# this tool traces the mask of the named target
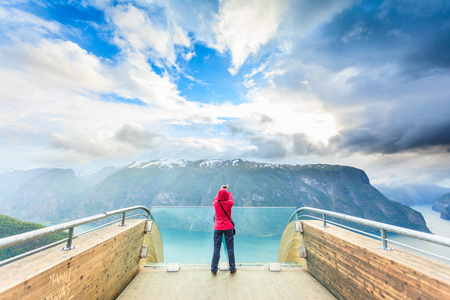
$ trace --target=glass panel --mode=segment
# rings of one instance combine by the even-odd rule
[[[165,263],[177,262],[182,263],[211,263],[213,246],[214,207],[152,207],[151,212],[161,231],[163,242]],[[243,207],[233,207],[231,216],[236,225],[235,248],[236,263],[261,262],[276,262],[278,258],[278,252],[281,236],[291,215],[296,208],[265,208]],[[224,250],[222,249],[220,262],[227,260]]]

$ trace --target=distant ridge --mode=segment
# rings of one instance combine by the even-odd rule
[[[211,169],[216,168],[244,166],[250,168],[272,168],[276,168],[291,169],[296,167],[319,168],[325,168],[331,165],[321,164],[295,165],[289,164],[283,164],[263,163],[243,160],[241,159],[224,160],[216,159],[209,159],[190,161],[181,159],[177,160],[161,159],[156,160],[148,161],[137,161],[130,164],[124,168],[136,168],[141,169],[153,167],[157,167],[163,169],[170,169],[190,167],[209,168]]]
[[[100,170],[103,174],[97,178],[95,172],[90,172],[82,181],[72,173],[61,176],[61,169],[51,169],[40,175],[40,185],[35,185],[36,178],[31,178],[6,200],[2,199],[3,203],[9,203],[4,213],[23,219],[42,222],[59,219],[70,219],[88,216],[96,213],[135,205],[156,206],[210,206],[220,186],[226,183],[230,184],[237,206],[266,207],[297,207],[308,206],[330,210],[419,230],[428,231],[421,214],[401,204],[389,200],[370,184],[369,178],[362,170],[346,166],[320,164],[302,165],[272,164],[247,161],[241,159],[225,160],[195,160],[197,161],[160,159],[149,161],[138,161],[120,168],[116,167]],[[37,203],[38,200],[46,209],[37,214],[29,210],[29,203]]]
[[[430,204],[430,205],[434,203],[434,201],[445,194],[450,192],[450,188],[446,188],[435,185],[412,185],[398,185],[394,186],[376,185],[375,187],[383,193],[388,199],[399,202],[405,205],[411,206],[415,205]]]

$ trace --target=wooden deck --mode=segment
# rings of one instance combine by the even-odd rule
[[[216,276],[212,276],[208,264],[181,265],[179,272],[167,272],[167,265],[159,265],[155,264],[145,267],[120,295],[117,299],[121,300],[132,299],[218,299],[278,299],[336,299],[305,269],[300,267],[282,266],[281,272],[275,272],[269,271],[268,264],[238,264],[236,274],[232,275],[227,271],[219,271]]]

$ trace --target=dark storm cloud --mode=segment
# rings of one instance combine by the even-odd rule
[[[368,128],[356,128],[343,131],[338,135],[330,139],[330,143],[336,145],[341,149],[346,149],[352,152],[379,153],[393,153],[398,151],[398,148],[395,143],[398,141],[399,137],[389,137],[389,138],[378,132]]]
[[[299,80],[308,80],[308,86],[324,105],[325,110],[333,114],[341,129],[338,135],[330,139],[329,147],[316,147],[299,135],[294,138],[294,153],[302,155],[316,153],[331,153],[339,150],[351,152],[378,153],[394,153],[434,148],[438,152],[446,152],[450,143],[450,128],[448,119],[450,115],[450,2],[442,0],[432,1],[361,1],[347,8],[314,30],[312,34],[296,41],[288,58],[284,59],[286,72],[273,80],[277,87],[299,91]]]
[[[315,30],[314,34],[303,40],[299,40],[295,53],[306,60],[323,64],[329,69],[336,70],[355,65],[364,66],[377,66],[381,64],[397,64],[404,74],[411,75],[419,74],[430,69],[441,68],[450,69],[450,1],[436,1],[376,1],[364,1],[345,10],[327,23]]]
[[[425,149],[433,147],[441,147],[443,152],[450,144],[450,121],[439,123],[435,123],[423,124],[406,129],[401,131],[397,128],[387,129],[389,128],[380,128],[376,129],[370,128],[355,128],[341,132],[339,136],[334,137],[329,141],[342,149],[348,149],[352,151],[359,151],[369,153],[375,153],[390,154],[405,151],[416,151],[420,149]]]
[[[402,61],[404,64],[404,68],[406,72],[413,72],[414,74],[418,72],[425,72],[431,69],[450,69],[450,24],[449,28],[437,34],[435,32],[431,32],[429,37],[423,39],[423,43],[412,49],[410,53],[408,53]]]
[[[441,123],[421,124],[422,127],[414,128],[404,134],[398,144],[400,150],[421,148],[437,146],[450,146],[450,120],[447,120]]]

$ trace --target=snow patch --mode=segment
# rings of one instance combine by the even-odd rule
[[[224,161],[223,160],[213,159],[209,159],[211,160],[206,160],[201,162],[199,165],[199,167],[204,168],[213,168],[219,165],[223,164]]]
[[[178,160],[160,159],[162,160],[146,161],[138,161],[127,167],[130,168],[137,168],[142,169],[152,167],[157,167],[161,169],[167,170],[171,170],[177,168],[182,168],[186,166],[189,162],[188,162],[184,160]]]

